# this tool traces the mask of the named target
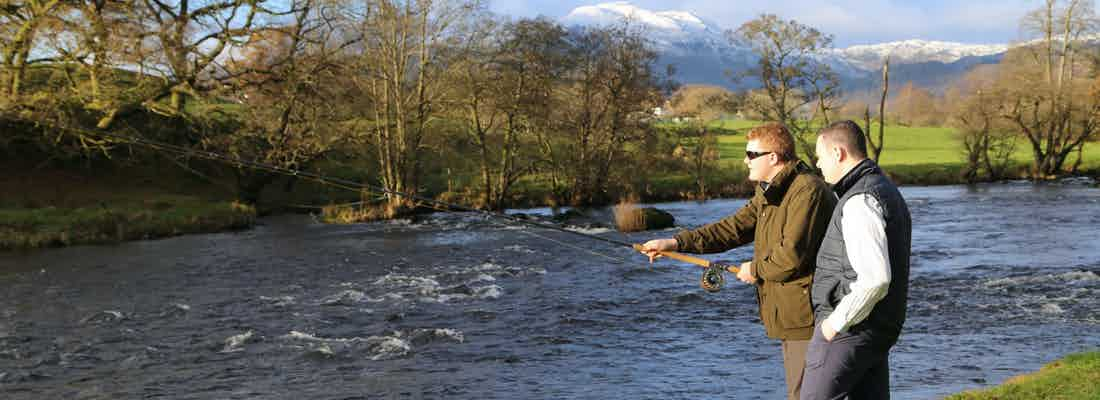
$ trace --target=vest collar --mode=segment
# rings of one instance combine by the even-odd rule
[[[846,173],[837,183],[833,185],[833,190],[838,197],[842,197],[864,176],[883,173],[874,160],[868,158],[863,160]]]

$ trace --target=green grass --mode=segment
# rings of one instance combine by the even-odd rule
[[[723,119],[725,120],[718,120],[710,121],[706,123],[707,128],[717,132],[719,135],[733,135],[737,134],[742,136],[751,128],[759,125],[759,121],[745,120]],[[669,120],[663,120],[658,122],[654,125],[660,129],[668,129],[679,128],[689,126],[693,122],[676,122]]]
[[[960,140],[954,129],[943,127],[920,127],[888,126],[884,136],[885,148],[879,164],[900,183],[910,185],[938,185],[963,183],[962,174],[964,163]],[[707,186],[711,196],[732,197],[752,195],[752,186],[745,183],[747,172],[743,162],[747,131],[761,123],[759,121],[743,120],[721,120],[708,123],[709,127],[718,129],[719,162],[717,170],[708,177]],[[644,201],[658,201],[687,199],[695,197],[696,184],[692,176],[685,170],[665,170],[652,172],[643,188],[636,188]],[[534,175],[523,178],[513,189],[517,206],[536,206],[547,200],[550,190],[546,177]],[[1025,177],[1031,158],[1026,140],[1020,139],[1013,157],[1014,164],[1009,171],[1009,177]],[[1082,167],[1084,171],[1100,172],[1100,145],[1088,144],[1085,150]],[[670,130],[690,126],[691,122],[678,123],[669,121],[662,121],[655,124],[658,129]],[[693,145],[695,139],[688,137],[682,142],[689,147]],[[1077,158],[1074,154],[1066,163],[1071,163]],[[799,157],[806,158],[800,149]]]
[[[879,161],[883,168],[908,183],[927,184],[943,184],[960,183],[959,175],[963,167],[964,159],[960,139],[954,129],[945,127],[921,127],[887,126],[884,135],[884,149]],[[748,129],[760,123],[756,121],[728,120],[715,122],[711,124],[738,132],[730,134],[723,134],[718,137],[721,167],[731,167],[742,162],[746,141],[744,132]],[[1016,171],[1025,172],[1032,159],[1030,145],[1026,139],[1021,138],[1017,141],[1015,153],[1012,158]],[[1100,144],[1090,143],[1085,146],[1081,168],[1086,171],[1100,171]],[[1067,167],[1076,160],[1076,154],[1072,154],[1066,161]],[[872,131],[877,133],[877,125],[873,125]],[[665,127],[674,127],[672,123]],[[810,137],[811,144],[815,138]],[[804,157],[800,151],[800,157]]]
[[[102,203],[96,206],[61,208],[52,206],[37,208],[0,208],[0,250],[25,249],[82,244],[96,244],[164,237],[188,233],[210,232],[251,227],[256,215],[254,208],[233,202],[211,201],[189,196],[173,195],[162,195],[141,200],[122,202]]]
[[[1100,351],[1094,351],[1069,355],[1062,359],[1048,364],[1036,373],[1011,378],[1001,385],[990,389],[963,392],[947,397],[946,400],[1023,400],[1027,399],[1062,400],[1100,399]]]
[[[255,208],[235,203],[231,194],[191,176],[174,166],[150,164],[139,167],[112,167],[100,165],[60,168],[39,168],[20,162],[1,162],[0,169],[21,173],[0,175],[0,187],[6,188],[0,195],[0,250],[26,249],[81,244],[111,243],[120,241],[164,237],[187,233],[212,232],[250,227],[256,219]]]
[[[921,127],[887,126],[884,136],[884,150],[879,162],[885,167],[896,166],[935,165],[957,164],[961,167],[964,157],[961,140],[954,128],[940,127]],[[1014,163],[1025,166],[1030,165],[1033,159],[1029,142],[1023,138],[1018,138],[1012,159]],[[1093,143],[1085,145],[1082,167],[1086,170],[1100,168],[1100,145]],[[1071,154],[1066,161],[1068,165],[1076,159],[1076,154]],[[872,129],[877,133],[877,124]]]

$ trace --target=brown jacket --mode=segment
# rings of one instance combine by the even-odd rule
[[[760,283],[757,291],[761,319],[768,337],[787,340],[805,340],[811,338],[814,324],[813,314],[810,302],[810,289],[817,251],[821,243],[837,199],[826,183],[799,160],[787,166],[777,174],[766,190],[760,185],[751,200],[737,212],[719,221],[694,230],[681,232],[675,236],[679,252],[710,253],[722,252],[750,242],[755,243],[751,271]]]

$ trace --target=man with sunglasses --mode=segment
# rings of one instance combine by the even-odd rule
[[[675,251],[695,253],[713,253],[722,252],[752,242],[754,246],[753,260],[742,264],[738,279],[757,288],[760,317],[768,337],[781,340],[788,399],[799,399],[806,350],[815,327],[810,297],[814,261],[837,199],[822,179],[796,157],[793,138],[784,125],[773,123],[753,128],[747,135],[746,156],[743,161],[749,170],[748,179],[758,183],[754,196],[737,212],[721,220],[694,230],[680,232],[673,238],[652,240],[643,245],[644,251],[651,259],[659,257],[659,251]]]

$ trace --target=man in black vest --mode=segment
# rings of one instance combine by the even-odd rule
[[[826,182],[833,184],[833,190],[839,198],[818,253],[811,294],[815,317],[818,322],[808,349],[801,399],[889,399],[888,353],[899,337],[906,314],[911,238],[910,214],[902,195],[874,161],[866,158],[866,145],[862,129],[851,120],[832,124],[819,132],[816,145],[818,164]]]

